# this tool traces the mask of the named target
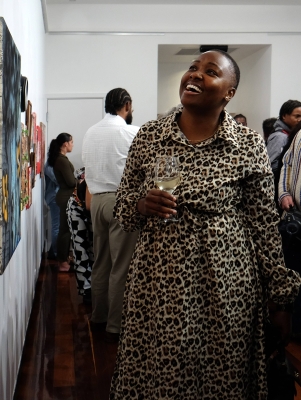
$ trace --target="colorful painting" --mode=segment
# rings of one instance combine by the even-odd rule
[[[37,117],[35,111],[34,113],[33,111],[31,120],[32,122],[32,129],[31,127],[32,135],[32,144],[31,148],[35,147],[34,146],[37,142],[37,136],[36,125]]]
[[[41,175],[40,175],[42,179],[44,177],[44,173],[45,155],[45,139],[46,127],[44,123],[40,122],[41,134]]]
[[[28,100],[26,112],[25,117],[26,115],[25,123],[27,127],[28,133],[28,140],[29,144],[28,145],[29,149],[31,149],[31,145],[32,129],[31,130],[32,124],[32,104],[30,100]]]
[[[28,131],[26,126],[22,124],[21,125],[21,144],[22,142],[21,149],[21,210],[23,210],[27,206],[29,199],[29,192],[28,171],[30,155],[28,137]]]
[[[36,173],[37,175],[41,173],[41,149],[42,133],[41,128],[38,124],[36,127],[37,140],[36,143]]]
[[[36,167],[36,156],[34,151],[31,151],[30,154],[30,158],[31,176],[31,188],[34,188],[35,186]],[[35,150],[35,146],[34,144],[34,148]]]
[[[21,69],[21,58],[4,19],[0,17],[0,149],[0,192],[1,196],[0,219],[0,273],[3,273],[9,262],[20,240],[21,234],[21,202],[20,198],[21,166],[21,116],[20,91]]]
[[[29,209],[32,204],[32,185],[31,187],[32,179],[31,180],[32,172],[32,168],[29,166],[28,165],[27,172],[28,190],[28,201],[26,205],[26,209]]]

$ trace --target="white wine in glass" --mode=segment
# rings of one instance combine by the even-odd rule
[[[155,182],[157,186],[158,186],[160,190],[166,191],[171,194],[172,194],[176,187],[179,185],[180,181],[181,180],[179,174],[178,176],[164,179],[160,180],[158,180]]]
[[[172,194],[181,181],[181,177],[178,165],[177,157],[168,156],[163,157],[159,157],[156,159],[155,176],[155,183],[159,189],[167,192]],[[177,221],[177,218],[172,214],[169,218],[164,220],[165,222],[172,221]]]

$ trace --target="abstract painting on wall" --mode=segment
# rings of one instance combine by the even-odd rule
[[[11,258],[20,240],[21,234],[21,206],[20,193],[21,159],[21,128],[20,90],[21,70],[21,58],[4,19],[0,16],[0,193],[1,197],[0,216],[0,274],[3,273]]]
[[[37,175],[41,173],[41,147],[42,137],[42,133],[40,125],[37,125],[36,128],[37,137],[36,148],[36,173]]]
[[[29,187],[28,176],[29,156],[30,158],[29,152],[28,131],[26,126],[25,125],[21,123],[21,210],[25,209],[26,208],[29,201]]]
[[[45,137],[46,127],[44,123],[40,122],[41,134],[41,178],[45,177],[44,176],[44,172],[45,156]]]

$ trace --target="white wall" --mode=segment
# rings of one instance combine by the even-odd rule
[[[242,82],[236,97],[228,108],[242,106],[249,117],[249,125],[258,130],[263,118],[277,115],[281,104],[289,98],[301,100],[299,82],[301,59],[300,6],[214,6],[112,5],[93,5],[67,4],[50,6],[49,30],[52,34],[46,35],[46,64],[43,63],[44,41],[40,0],[0,0],[0,13],[5,19],[22,57],[22,74],[29,78],[29,97],[40,121],[44,119],[45,107],[44,94],[105,93],[115,87],[125,87],[133,97],[134,115],[134,124],[139,125],[157,116],[158,85],[163,88],[166,83],[176,85],[178,71],[170,78],[158,81],[158,44],[194,44],[265,45],[268,47],[238,62],[242,69]],[[30,210],[22,212],[22,239],[5,272],[0,278],[0,400],[11,400],[34,291],[42,245],[41,212],[41,183],[38,179],[33,192],[33,204]],[[85,35],[72,34],[72,31],[93,32]],[[71,34],[54,34],[59,30],[71,31]],[[131,32],[135,35],[115,35],[119,32]],[[44,64],[46,86],[44,91]]]
[[[33,194],[32,205],[30,209],[21,212],[21,240],[4,272],[0,277],[0,400],[12,400],[27,326],[31,310],[34,290],[41,258],[43,240],[41,210],[42,205],[41,199],[42,181],[37,177]],[[21,56],[21,73],[29,79],[29,98],[33,105],[33,111],[37,112],[38,121],[45,122],[44,77],[44,32],[40,0],[28,0],[24,1],[14,0],[0,0],[0,15],[4,18]],[[25,123],[25,116],[23,112],[20,117]]]
[[[300,18],[300,5],[288,6],[285,2],[283,6],[251,5],[241,5],[249,1],[242,0],[240,5],[227,5],[225,0],[223,5],[194,5],[184,4],[180,5],[168,4],[80,4],[75,2],[66,4],[49,4],[49,31],[74,31],[131,32],[156,32],[160,33],[171,32],[180,32],[184,34],[194,32],[203,33],[252,32],[294,32],[299,30]]]
[[[178,89],[181,75],[182,65],[172,66],[160,64],[158,70],[158,44],[193,44],[204,43],[208,44],[251,45],[265,45],[266,47],[238,62],[242,73],[241,82],[236,95],[228,107],[228,111],[245,113],[248,117],[248,126],[260,132],[263,119],[278,115],[281,104],[290,98],[301,100],[300,88],[298,84],[301,53],[295,50],[301,47],[301,35],[258,33],[235,33],[213,34],[207,33],[189,34],[167,33],[163,36],[63,35],[50,35],[46,36],[47,60],[47,93],[89,93],[106,92],[115,87],[125,87],[132,96],[134,104],[134,124],[140,125],[149,120],[157,117],[157,112],[163,112],[179,102]],[[230,21],[236,21],[235,14]]]
[[[150,36],[109,36],[87,35],[47,35],[46,40],[46,94],[56,93],[76,94],[85,93],[106,93],[110,90],[117,87],[123,87],[129,92],[133,100],[133,125],[140,125],[147,120],[156,118],[157,110],[157,70],[158,66],[157,42]]]
[[[181,63],[160,63],[158,66],[158,102],[157,106],[158,114],[163,114],[169,110],[173,107],[180,103],[179,95],[179,91],[180,81],[185,71],[187,71],[188,66],[187,63]]]
[[[247,57],[239,63],[242,75],[242,79],[235,97],[235,113],[241,113],[247,117],[248,126],[262,134],[262,124],[263,120],[270,117],[271,99],[271,72],[272,68],[271,61],[271,47],[267,47]],[[278,117],[277,113],[273,116]]]
[[[241,84],[235,97],[227,107],[230,112],[247,113],[249,126],[261,132],[262,119],[278,115],[281,104],[290,98],[301,100],[300,90],[298,84],[301,53],[296,50],[301,47],[301,35],[299,19],[301,4],[297,6],[262,6],[248,5],[244,6],[210,5],[156,5],[76,4],[50,4],[48,24],[50,35],[46,37],[47,59],[47,93],[55,93],[106,92],[117,86],[125,87],[133,97],[134,105],[134,124],[139,125],[178,104],[178,89],[182,66],[158,65],[158,44],[226,44],[234,46],[260,45],[267,46],[256,54],[248,54],[238,62],[242,73]]]

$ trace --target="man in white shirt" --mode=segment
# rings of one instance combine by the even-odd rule
[[[94,261],[91,278],[92,300],[92,315],[90,319],[90,325],[93,330],[101,330],[106,328],[106,341],[111,342],[118,341],[121,321],[123,297],[129,264],[134,250],[137,238],[137,232],[129,233],[122,230],[117,221],[113,217],[113,209],[115,202],[115,194],[121,179],[130,145],[140,127],[131,125],[132,119],[132,99],[126,90],[121,88],[115,88],[108,93],[105,100],[105,107],[106,115],[102,120],[88,130],[84,137],[83,143],[82,158],[85,169],[85,177],[88,188],[92,195],[91,208],[91,214],[93,233]]]

